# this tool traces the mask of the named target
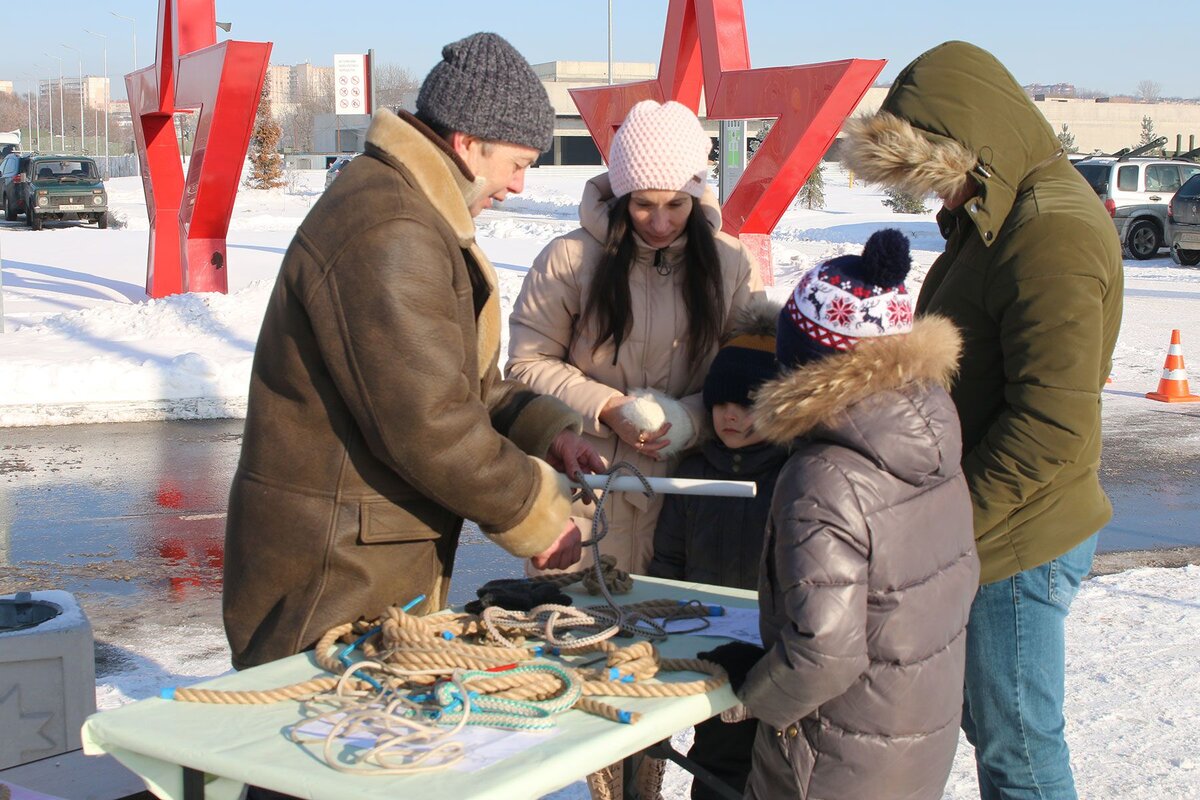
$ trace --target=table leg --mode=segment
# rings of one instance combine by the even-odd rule
[[[673,761],[700,781],[728,800],[741,800],[742,794],[702,766],[674,749],[668,739],[646,748],[645,754],[651,757]]]
[[[183,766],[183,800],[203,800],[205,795],[204,773],[189,767]]]

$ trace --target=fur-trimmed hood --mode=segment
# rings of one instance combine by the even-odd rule
[[[914,436],[925,440],[936,426],[918,396],[935,386],[953,422],[958,423],[946,391],[956,372],[962,344],[958,331],[947,318],[928,316],[917,319],[910,333],[861,340],[854,349],[826,357],[794,369],[764,384],[755,394],[755,428],[774,444],[789,445],[799,437],[816,436],[835,439],[902,473],[906,468],[896,466],[899,461],[921,456],[913,452]],[[886,424],[873,423],[872,416],[886,415]],[[916,469],[923,472],[930,467],[925,463]]]
[[[909,64],[897,77],[876,115],[851,119],[846,125],[841,159],[864,180],[921,196],[932,194],[951,197],[970,185],[975,192],[964,205],[988,247],[995,242],[1022,185],[1037,171],[1063,156],[1063,151],[1051,127],[1004,66],[989,53],[966,42],[950,41],[931,49]]]

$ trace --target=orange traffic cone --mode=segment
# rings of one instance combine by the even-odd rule
[[[1200,396],[1190,394],[1181,346],[1180,330],[1176,329],[1172,331],[1171,341],[1166,358],[1162,377],[1157,392],[1146,393],[1146,397],[1153,400],[1171,403],[1182,402],[1200,402]]]

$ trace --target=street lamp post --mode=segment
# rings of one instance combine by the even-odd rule
[[[138,68],[136,51],[136,22],[135,18],[120,14],[114,11],[109,11],[112,15],[118,18],[126,20],[131,23],[133,31],[132,39],[133,47],[133,65],[132,69],[135,70]]]
[[[105,115],[104,138],[104,160],[105,178],[111,178],[109,159],[109,114],[110,90],[107,63],[107,39],[106,35],[98,33],[85,29],[86,33],[102,39],[103,45],[104,87],[104,107]]]
[[[62,72],[63,58],[59,56],[48,53],[43,53],[48,57],[57,60],[60,66],[58,83],[60,106],[59,123],[60,121],[60,137],[64,152],[66,151],[65,138],[65,124],[63,86],[63,76]],[[53,136],[51,142],[51,148],[53,151]]]
[[[32,143],[33,137],[33,121],[32,98],[31,94],[27,96],[27,108],[28,124],[29,142],[26,142],[27,146]]]
[[[613,85],[613,5],[612,0],[608,1],[608,79],[607,84]]]
[[[53,87],[52,78],[48,78],[46,82],[47,86],[48,110],[49,142],[49,151],[54,152],[54,133],[53,122],[54,118],[53,111]],[[40,80],[39,82],[39,108],[40,106]]]
[[[40,82],[35,73],[21,72],[20,75],[30,80],[34,86],[30,98],[30,140],[28,145],[34,148],[35,152],[41,152],[40,133]],[[33,95],[36,95],[36,103],[33,102]]]
[[[65,43],[61,43],[61,46],[67,49],[73,50],[78,53],[78,83],[79,99],[80,121],[80,155],[86,154],[86,149],[84,103],[84,87],[82,79],[82,49]]]

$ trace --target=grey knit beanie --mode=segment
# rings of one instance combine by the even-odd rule
[[[417,117],[448,130],[455,130],[482,138],[527,146],[542,152],[548,151],[553,143],[554,112],[544,87],[524,57],[503,38],[493,33],[477,33],[445,46],[442,50],[442,60],[432,68],[421,87],[417,99]]]

